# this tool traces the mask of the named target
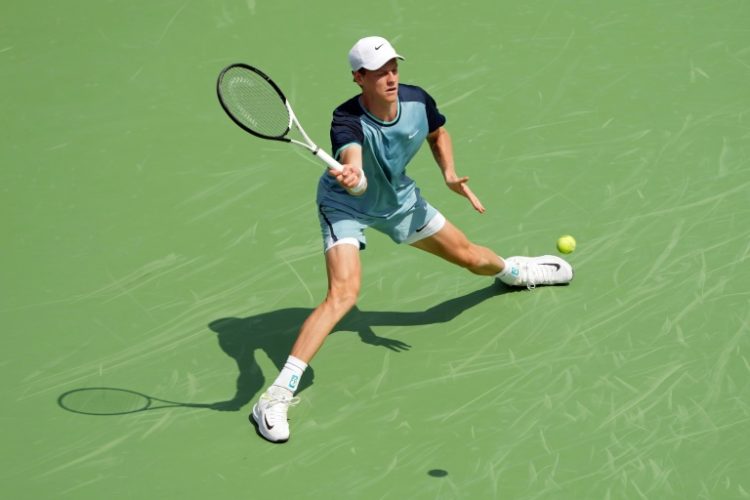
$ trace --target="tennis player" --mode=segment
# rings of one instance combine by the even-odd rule
[[[369,228],[385,233],[396,243],[407,244],[435,255],[479,275],[495,277],[507,285],[530,287],[569,283],[573,277],[572,266],[557,256],[501,258],[490,249],[473,243],[435,208],[422,197],[419,190],[405,172],[406,166],[426,140],[449,189],[466,198],[476,211],[482,213],[486,210],[467,184],[468,177],[459,177],[456,173],[450,136],[444,126],[446,119],[439,111],[433,98],[420,87],[399,83],[399,61],[404,59],[385,38],[372,36],[361,39],[350,50],[349,57],[353,78],[362,91],[338,107],[333,114],[331,137],[333,154],[343,165],[343,171],[328,170],[319,181],[317,197],[328,278],[328,291],[325,299],[304,322],[286,363],[278,377],[253,407],[252,415],[262,436],[271,442],[283,442],[289,439],[288,408],[299,401],[294,395],[306,367],[337,323],[355,305],[360,289],[361,272],[359,252],[366,247],[365,231]]]

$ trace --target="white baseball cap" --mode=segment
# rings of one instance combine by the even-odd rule
[[[396,58],[404,60],[402,56],[396,53],[395,49],[385,38],[377,36],[371,36],[360,39],[351,49],[348,56],[352,71],[356,71],[362,68],[369,70],[375,70],[381,67],[392,59]]]

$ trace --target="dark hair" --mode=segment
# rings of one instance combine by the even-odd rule
[[[356,84],[356,78],[354,78],[354,73],[358,73],[363,76],[366,74],[367,70],[363,67],[362,67],[353,72],[352,70],[353,80]]]

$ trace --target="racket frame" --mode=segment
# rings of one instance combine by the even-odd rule
[[[319,147],[312,141],[303,128],[297,118],[288,100],[280,88],[269,76],[259,69],[244,63],[234,63],[224,68],[219,75],[216,88],[218,98],[222,107],[227,114],[240,128],[257,137],[272,140],[276,140],[293,144],[303,147],[322,160],[326,165],[334,170],[340,172],[344,170],[340,163]],[[280,136],[271,136],[259,133],[247,126],[231,112],[222,95],[221,86],[225,73],[234,68],[240,68],[251,71],[259,75],[272,87],[286,107],[289,115],[289,122],[286,130]],[[304,140],[304,142],[288,137],[289,133],[294,126]]]

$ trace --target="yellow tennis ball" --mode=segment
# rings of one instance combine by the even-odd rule
[[[560,237],[557,241],[557,248],[561,253],[566,254],[572,253],[576,247],[576,240],[571,235],[565,235]]]

